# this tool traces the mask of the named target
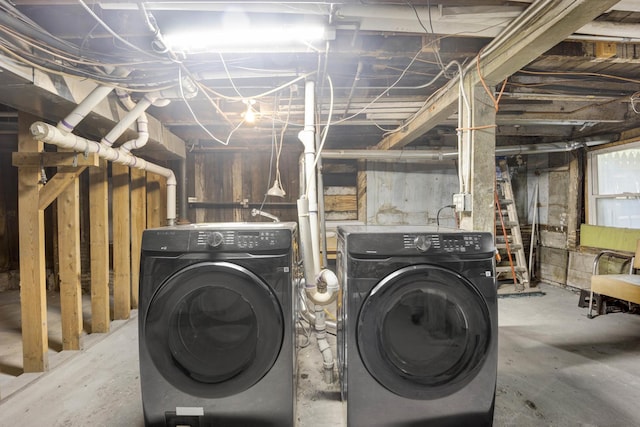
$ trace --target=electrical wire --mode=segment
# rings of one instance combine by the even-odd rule
[[[409,0],[405,0],[406,4],[408,4],[412,9],[416,17],[419,24],[424,30],[426,34],[435,34],[433,26],[431,10],[430,0],[427,0],[427,6],[429,22],[431,32],[429,32],[423,23],[415,6]],[[445,67],[440,55],[439,50],[435,42],[432,42],[433,50],[437,63],[441,70],[445,71]],[[444,76],[448,78],[448,76]]]
[[[83,0],[77,0],[80,5],[91,15],[93,19],[97,22],[108,32],[115,38],[134,50],[146,56],[156,59],[165,59],[165,57],[149,53],[149,52],[139,48],[126,40],[119,35],[113,30],[99,17],[95,13]]]
[[[211,133],[200,121],[191,106],[185,95],[181,84],[179,84],[180,92],[181,97],[187,108],[191,114],[194,120],[205,133],[215,141],[223,145],[227,146],[229,138],[230,138],[231,134],[229,136],[226,141],[221,140]],[[178,81],[181,82],[182,80],[182,67],[178,67]],[[235,132],[235,128],[234,130],[231,132]]]
[[[314,72],[310,72],[301,75],[273,89],[257,94],[249,96],[252,99],[259,99],[278,92],[298,82],[299,81],[307,78],[316,73]],[[237,97],[225,95],[214,90],[205,85],[204,86],[207,91],[220,98],[232,101],[242,101],[248,98],[244,96]]]
[[[231,85],[234,90],[242,100],[247,99],[247,98],[242,95],[236,86],[232,77],[231,76],[226,63],[223,56],[221,52],[219,52],[219,56],[224,69],[229,81]]]
[[[264,193],[262,201],[258,210],[262,211],[266,202],[270,183],[273,165],[274,155],[276,143],[275,120],[274,121],[275,116],[273,114],[271,124],[271,140],[270,153],[269,168],[268,177],[266,181],[266,190]],[[274,104],[277,106],[277,97]]]
[[[322,135],[321,142],[316,153],[312,167],[310,169],[311,171],[315,170],[317,164],[321,156],[321,153],[324,147],[325,143],[327,139],[328,131],[331,125],[331,120],[333,112],[334,102],[334,93],[332,81],[330,76],[326,74],[326,78],[328,82],[330,91],[330,102],[329,111],[327,120],[327,124],[323,130]],[[306,183],[305,196],[309,199],[310,184],[311,178],[306,176]]]

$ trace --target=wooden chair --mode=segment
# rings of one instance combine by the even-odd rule
[[[594,260],[589,302],[589,312],[588,317],[593,318],[592,311],[594,298],[594,294],[603,295],[636,304],[640,304],[640,274],[636,274],[640,268],[640,240],[638,240],[635,255],[624,254],[618,252],[605,250],[600,252]],[[623,259],[629,263],[629,268],[628,273],[616,274],[599,274],[600,266],[600,259],[605,256]]]

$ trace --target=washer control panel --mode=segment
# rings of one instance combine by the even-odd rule
[[[290,232],[283,230],[200,230],[192,232],[191,240],[192,244],[191,249],[207,249],[212,250],[216,249],[233,250],[264,250],[277,249],[290,246],[291,237]]]
[[[208,253],[215,252],[269,252],[287,250],[291,248],[295,240],[297,225],[293,221],[275,224],[245,223],[209,223],[191,224],[148,229],[143,232],[142,241],[142,251],[174,253],[204,252]]]
[[[404,234],[404,249],[416,248],[419,252],[444,253],[456,253],[481,252],[485,251],[482,234],[466,233],[456,233],[454,234],[419,234],[415,235],[409,234]]]

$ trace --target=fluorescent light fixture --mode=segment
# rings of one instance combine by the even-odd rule
[[[199,30],[189,30],[165,34],[165,41],[171,50],[189,53],[244,51],[254,50],[259,51],[279,51],[287,48],[307,46],[316,42],[332,38],[323,25],[298,25],[270,27],[262,26],[252,26],[232,28],[211,28]]]

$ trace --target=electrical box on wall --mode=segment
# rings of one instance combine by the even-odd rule
[[[470,212],[472,209],[471,204],[472,206],[472,195],[469,193],[459,193],[453,195],[453,203],[457,212]]]

